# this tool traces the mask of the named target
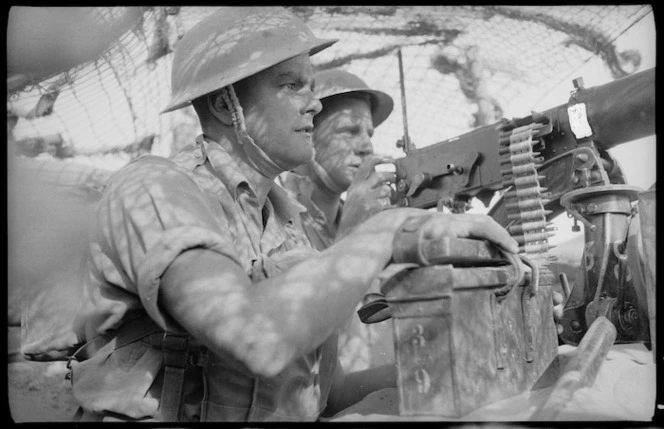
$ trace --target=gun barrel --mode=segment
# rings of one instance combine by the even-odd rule
[[[655,69],[653,68],[599,86],[581,89],[570,98],[570,103],[581,102],[585,104],[588,120],[593,132],[592,140],[598,147],[606,150],[621,144],[655,134]]]
[[[578,345],[576,353],[567,364],[546,401],[535,410],[530,419],[551,421],[555,419],[571,400],[575,392],[581,388],[593,386],[600,369],[616,338],[617,332],[615,326],[605,317],[601,316],[595,320]]]
[[[572,92],[568,103],[551,108],[540,113],[534,113],[532,117],[517,119],[512,122],[517,124],[535,121],[533,117],[548,117],[554,126],[553,137],[560,140],[560,136],[571,135],[570,119],[568,115],[568,107],[580,103],[585,104],[586,118],[592,130],[592,140],[597,147],[606,150],[624,143],[635,140],[655,134],[655,69],[651,68],[610,82],[605,84],[587,88],[582,87]],[[561,135],[555,135],[557,131]]]

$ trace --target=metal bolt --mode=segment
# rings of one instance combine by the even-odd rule
[[[406,182],[404,180],[400,180],[397,185],[398,190],[402,191],[406,191],[405,190],[407,186]]]
[[[584,153],[580,153],[576,155],[576,160],[581,162],[583,163],[587,162],[589,158],[588,154]]]
[[[578,77],[578,78],[573,79],[572,83],[573,83],[574,88],[578,90],[581,89],[583,89],[584,86],[584,82],[582,77]]]

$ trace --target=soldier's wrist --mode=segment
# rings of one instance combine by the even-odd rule
[[[434,215],[429,213],[420,215],[410,216],[404,220],[395,232],[392,244],[392,260],[396,263],[415,263],[422,266],[429,265],[429,261],[423,251],[423,247],[425,226]]]

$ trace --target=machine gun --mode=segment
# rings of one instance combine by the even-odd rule
[[[585,226],[585,282],[575,286],[566,302],[562,323],[564,330],[560,337],[566,343],[577,345],[592,322],[600,316],[608,318],[618,329],[617,342],[649,341],[646,293],[626,268],[626,241],[629,224],[640,189],[626,184],[618,165],[606,150],[624,143],[655,134],[655,68],[591,88],[584,88],[581,78],[573,80],[574,88],[568,103],[520,119],[502,120],[445,141],[417,149],[409,148],[405,157],[396,160],[397,205],[428,209],[443,205],[459,212],[473,196],[487,204],[498,190],[505,193],[488,213],[509,231],[519,244],[521,252],[546,266],[551,219],[565,211],[577,221]]]

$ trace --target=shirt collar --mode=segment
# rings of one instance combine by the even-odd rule
[[[312,217],[317,218],[325,225],[327,225],[327,218],[321,209],[315,204],[311,198],[315,185],[312,180],[308,176],[293,172],[289,172],[286,180],[292,180],[295,184],[295,192],[297,200],[308,212]],[[337,214],[333,222],[338,226],[344,202],[341,198]]]
[[[237,160],[233,158],[226,148],[232,143],[224,137],[219,141],[214,140],[207,136],[203,135],[199,135],[196,139],[196,141],[209,161],[215,175],[227,186],[235,200],[237,200],[239,188],[245,189],[249,191],[253,198],[257,198],[256,193],[244,174],[238,166]],[[295,218],[302,212],[306,211],[305,207],[294,199],[282,188],[277,183],[273,183],[271,188],[268,193],[268,197],[274,209],[275,214],[282,224],[292,221]]]
[[[291,197],[289,193],[276,183],[273,184],[268,194],[268,198],[271,202],[275,211],[275,213],[280,219],[282,223],[290,222],[291,221],[307,210],[305,206],[301,204],[296,200]]]

